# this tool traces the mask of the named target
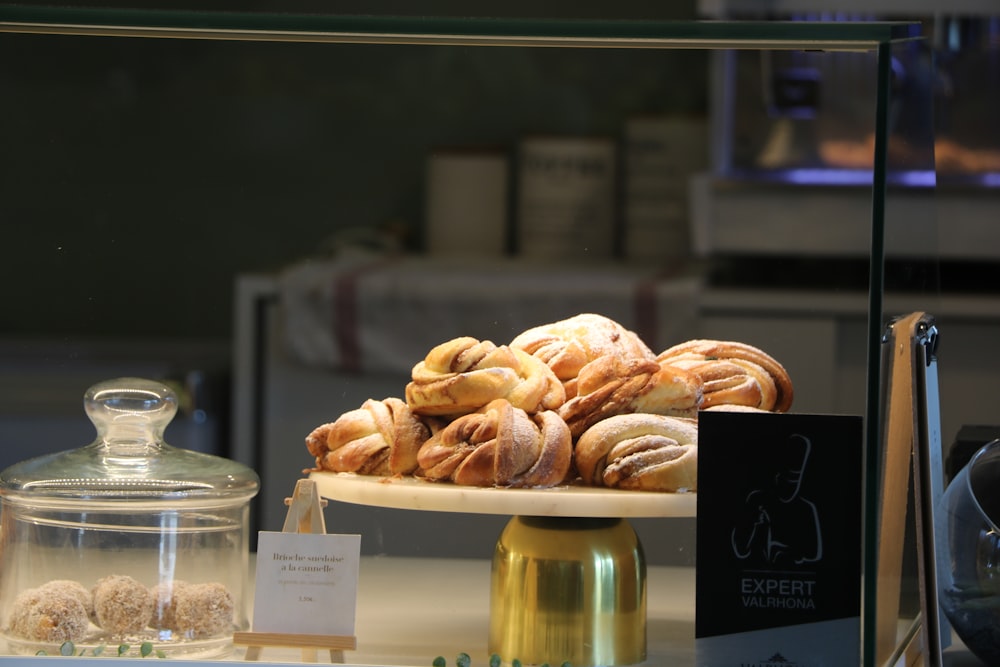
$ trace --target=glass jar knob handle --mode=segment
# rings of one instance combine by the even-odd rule
[[[85,411],[98,430],[98,443],[110,446],[157,446],[162,444],[163,432],[178,410],[178,397],[170,387],[162,383],[146,379],[126,377],[101,382],[89,388],[84,397]]]

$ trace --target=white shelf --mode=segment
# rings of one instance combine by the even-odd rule
[[[489,663],[488,649],[490,561],[482,559],[453,559],[362,557],[360,567],[356,629],[357,651],[345,651],[345,667],[429,667],[436,656],[445,656],[450,667],[459,652],[469,653],[473,667],[486,667]],[[647,569],[647,659],[640,667],[695,667],[694,617],[695,609],[695,568],[654,566]],[[261,666],[302,663],[301,653],[296,649],[266,648],[260,661],[251,664]],[[957,641],[945,654],[945,667],[980,667],[980,663]],[[0,664],[4,667],[43,665],[52,661],[63,665],[67,657],[0,656]],[[244,649],[238,648],[228,659],[213,661],[169,660],[170,666],[197,665],[201,667],[244,660]],[[97,667],[121,667],[123,662],[143,660],[138,658],[87,658],[85,664]]]

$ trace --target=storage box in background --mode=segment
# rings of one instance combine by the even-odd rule
[[[615,256],[615,218],[617,145],[613,139],[601,137],[533,137],[522,140],[519,146],[516,242],[518,252],[521,256],[546,259],[605,259]]]
[[[500,257],[506,253],[508,208],[509,162],[506,152],[500,150],[448,149],[433,152],[428,158],[426,215],[427,229],[427,251],[432,255],[451,256]]]
[[[659,260],[690,256],[688,184],[692,175],[707,168],[709,151],[705,118],[677,116],[638,116],[626,120],[624,143],[624,178],[623,253],[626,258],[637,260]]]

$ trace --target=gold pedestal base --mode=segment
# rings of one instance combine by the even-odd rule
[[[623,519],[544,517],[514,517],[503,530],[493,554],[491,581],[489,651],[509,663],[516,658],[526,665],[560,665],[567,660],[575,667],[588,667],[635,664],[646,660],[646,566],[641,544],[629,523]]]

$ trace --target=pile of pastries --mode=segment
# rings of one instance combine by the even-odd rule
[[[431,481],[485,487],[546,488],[570,483],[622,489],[671,492],[696,490],[698,410],[719,409],[785,412],[793,401],[793,385],[784,367],[770,355],[751,345],[734,341],[690,340],[655,354],[637,334],[603,315],[586,313],[526,330],[504,345],[465,336],[440,343],[415,365],[402,397],[366,400],[360,407],[314,429],[306,438],[306,447],[317,463],[313,470],[381,476],[413,476]]]

